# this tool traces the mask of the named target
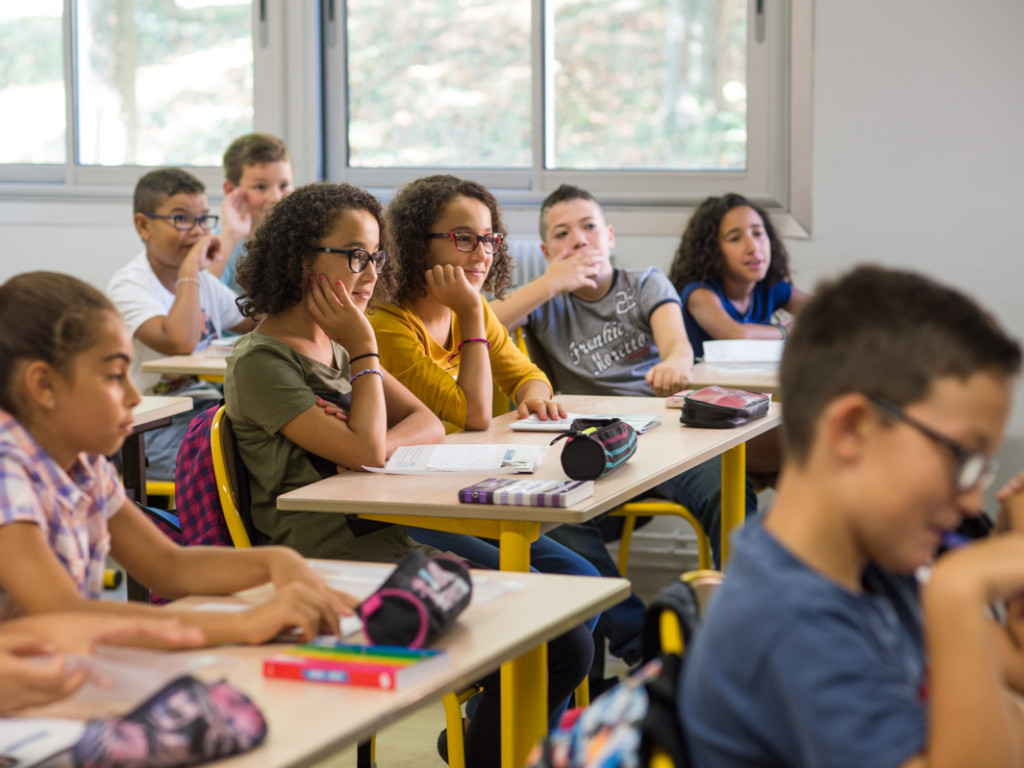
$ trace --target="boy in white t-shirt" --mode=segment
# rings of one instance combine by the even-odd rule
[[[240,241],[242,225],[235,208],[225,207],[225,228],[220,236],[209,233],[219,217],[209,213],[204,184],[189,172],[174,167],[150,171],[138,181],[134,194],[133,221],[145,249],[113,275],[106,292],[124,318],[134,339],[131,376],[143,394],[169,394],[193,396],[194,410],[176,417],[170,426],[147,434],[148,477],[155,479],[173,480],[177,449],[193,415],[221,397],[220,389],[190,377],[167,379],[155,374],[141,374],[142,362],[169,355],[189,354],[203,347],[229,330],[240,334],[251,330],[252,322],[242,316],[235,304],[235,294],[205,269],[218,258],[225,244]]]

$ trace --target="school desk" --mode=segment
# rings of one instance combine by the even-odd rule
[[[124,487],[144,506],[147,502],[145,486],[146,464],[144,445],[144,432],[169,425],[173,416],[192,409],[192,399],[188,397],[154,396],[144,396],[141,401],[133,410],[133,431],[126,439],[122,449],[122,475]]]
[[[683,428],[678,422],[679,410],[666,408],[664,398],[563,396],[557,398],[570,412],[597,414],[656,414],[663,424],[639,436],[637,452],[625,465],[595,484],[594,496],[566,509],[517,506],[459,504],[456,491],[494,474],[489,472],[419,475],[389,475],[361,472],[345,472],[278,497],[278,509],[356,514],[371,519],[469,534],[499,540],[501,570],[526,571],[529,567],[529,546],[543,531],[564,523],[582,523],[649,490],[663,481],[718,455],[722,455],[722,558],[728,557],[728,534],[743,521],[745,509],[745,442],[780,424],[781,406],[772,403],[768,416],[737,429],[721,430]],[[537,696],[533,707],[543,710],[543,696],[528,693],[544,664],[543,653],[534,652],[505,665],[502,670],[503,713],[513,711],[511,701],[527,695]],[[489,430],[451,434],[448,442],[467,444],[523,443],[546,444],[555,436],[551,433],[513,432],[508,425],[518,417],[513,412],[494,419]],[[564,479],[559,456],[565,441],[554,444],[532,477],[539,479]],[[513,734],[524,728],[527,735],[513,744],[533,743],[542,731],[522,722],[506,731]],[[506,764],[521,765],[526,754],[517,751],[506,755]]]
[[[197,673],[201,678],[225,676],[258,703],[269,723],[267,742],[252,752],[217,763],[225,768],[288,768],[313,765],[358,742],[421,707],[439,700],[449,691],[465,688],[504,662],[542,644],[625,598],[630,588],[627,580],[538,574],[521,574],[473,571],[475,590],[482,595],[485,582],[515,587],[485,602],[474,600],[457,621],[456,625],[433,646],[449,651],[451,665],[408,687],[391,692],[372,689],[263,678],[262,659],[280,650],[280,646],[228,647],[174,654],[206,662]],[[123,713],[124,703],[82,703],[74,700],[31,712],[32,716],[67,716],[83,718]],[[237,603],[239,598],[189,598],[175,605],[207,608],[215,602]],[[323,562],[330,566],[378,568],[382,578],[394,566]],[[517,752],[523,756],[514,765],[521,766],[532,743],[523,742]],[[532,713],[541,734],[546,726],[541,710]],[[264,589],[245,595],[247,600],[256,601],[267,593]],[[433,754],[433,741],[423,744],[424,754]]]
[[[226,371],[227,364],[225,356],[215,355],[209,355],[202,352],[194,354],[170,356],[146,361],[142,363],[141,368],[142,373],[153,373],[172,376],[197,376],[211,381],[222,382]]]
[[[777,399],[780,391],[779,375],[777,365],[764,364],[756,369],[752,365],[746,369],[735,367],[718,367],[710,363],[702,362],[694,365],[687,388],[694,389],[715,385],[771,394]]]

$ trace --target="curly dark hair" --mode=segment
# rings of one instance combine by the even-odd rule
[[[380,248],[388,250],[387,230],[382,205],[372,194],[351,185],[322,182],[301,186],[279,201],[265,217],[245,244],[246,253],[239,261],[236,277],[243,292],[236,301],[245,316],[255,318],[279,313],[303,301],[304,281],[318,253],[311,250],[334,225],[342,212],[349,210],[366,210],[375,218],[380,228]],[[374,294],[390,295],[395,271],[390,258],[379,273]]]
[[[503,236],[502,244],[494,256],[491,268],[482,288],[492,292],[496,298],[501,298],[511,283],[513,263],[508,253],[507,235],[496,198],[481,184],[449,175],[433,175],[412,181],[400,189],[387,208],[387,218],[392,238],[396,268],[396,287],[389,300],[398,305],[412,298],[426,296],[425,274],[430,241],[428,237],[446,205],[455,197],[468,197],[482,202],[490,211],[493,231]]]
[[[709,197],[700,204],[694,212],[682,236],[670,269],[669,279],[680,292],[688,283],[713,279],[721,281],[724,259],[719,244],[719,230],[722,219],[731,209],[739,207],[750,207],[761,217],[771,248],[771,263],[763,281],[768,287],[790,279],[787,251],[767,214],[759,205],[736,193],[729,193],[718,197]]]

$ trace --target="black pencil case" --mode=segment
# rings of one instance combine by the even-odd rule
[[[571,423],[570,431],[555,438],[552,444],[562,439],[568,440],[561,454],[562,467],[568,477],[575,480],[596,480],[607,475],[622,465],[635,453],[637,445],[637,434],[630,425],[617,418],[578,418]]]

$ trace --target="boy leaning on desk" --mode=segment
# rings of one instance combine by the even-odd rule
[[[223,206],[224,225],[220,235],[210,234],[219,217],[210,213],[203,183],[189,172],[176,168],[163,168],[148,172],[137,181],[133,201],[133,222],[145,249],[113,275],[106,292],[125,320],[134,343],[131,377],[143,394],[169,394],[193,397],[193,410],[175,417],[169,426],[147,434],[148,477],[160,480],[173,480],[178,449],[193,416],[221,399],[220,388],[186,377],[172,381],[141,372],[141,363],[167,355],[189,354],[230,330],[241,334],[252,329],[252,321],[243,317],[235,304],[235,294],[207,270],[223,252],[237,244],[248,230],[236,201]]]
[[[541,246],[548,265],[544,275],[491,305],[498,318],[510,331],[525,325],[533,351],[540,352],[555,389],[562,394],[668,396],[682,389],[689,379],[694,357],[685,331],[678,294],[663,273],[653,266],[641,272],[612,266],[614,232],[598,202],[588,191],[564,184],[545,198],[540,213]],[[656,492],[687,507],[700,521],[710,538],[716,564],[720,555],[721,459],[713,459],[661,484]],[[608,637],[610,652],[631,664],[639,661],[644,604],[636,595],[603,613],[596,630]],[[587,524],[561,526],[547,534],[552,538],[585,557],[605,576],[620,575],[606,547],[597,519]],[[746,510],[756,514],[757,498],[749,481],[746,485]]]
[[[703,768],[738,766],[1020,766],[1024,751],[1024,714],[1018,694],[1024,690],[1024,662],[1019,635],[1024,576],[1024,539],[1018,518],[1024,510],[1019,479],[1000,492],[1015,523],[1013,531],[942,554],[927,577],[917,573],[935,554],[941,542],[964,521],[982,515],[983,489],[993,477],[1021,358],[1020,346],[970,299],[919,275],[863,266],[814,293],[789,339],[780,370],[786,398],[782,427],[787,454],[772,510],[737,533],[730,567],[687,656],[680,710],[692,761]],[[993,621],[990,605],[1007,603],[1009,620]]]

